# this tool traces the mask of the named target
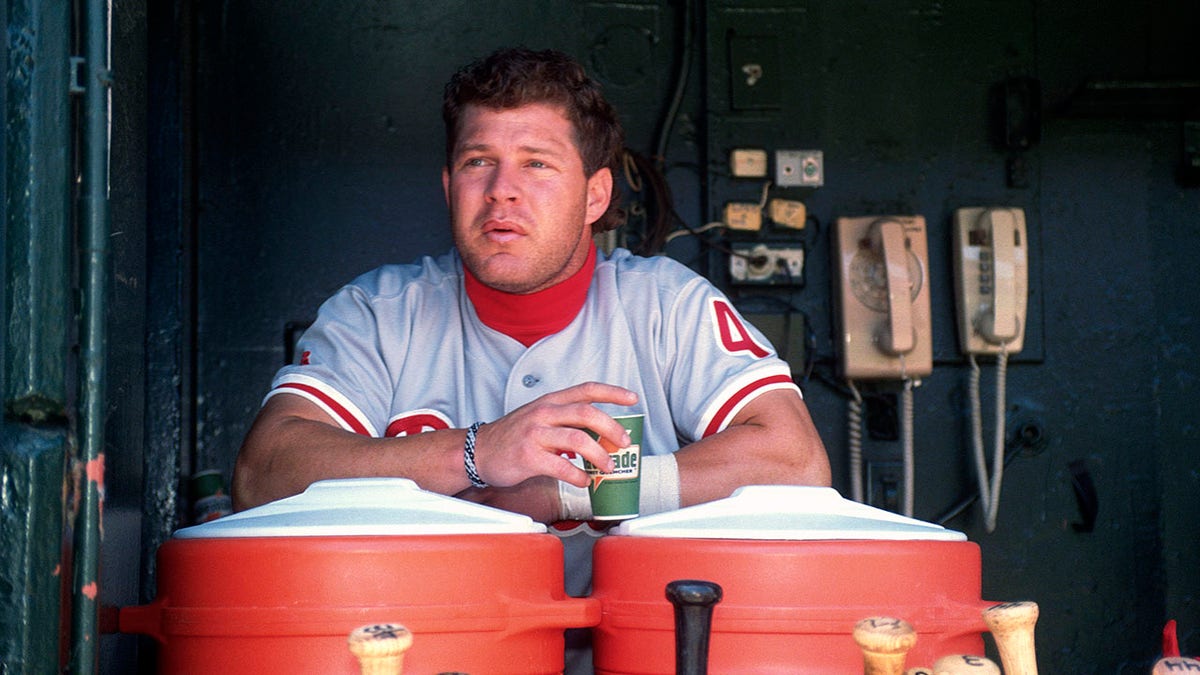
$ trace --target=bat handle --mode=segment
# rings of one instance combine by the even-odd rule
[[[1194,658],[1178,656],[1161,658],[1155,663],[1151,672],[1154,675],[1200,675],[1200,660]]]
[[[709,639],[713,606],[722,600],[722,587],[713,582],[698,580],[674,580],[666,586],[666,597],[674,606],[676,641],[676,675],[707,675]]]
[[[911,625],[900,619],[882,616],[865,618],[857,622],[853,630],[853,636],[864,655],[864,675],[902,675],[905,670],[905,661],[907,653],[916,644],[917,634]]]
[[[401,675],[403,670],[403,658],[413,641],[412,633],[402,625],[388,623],[363,625],[353,630],[348,637],[349,650],[359,661],[361,675]]]
[[[1038,604],[1031,601],[1021,601],[998,604],[983,610],[983,618],[996,643],[1004,670],[1007,675],[1037,675],[1036,652],[1034,638],[1034,630],[1039,614]]]

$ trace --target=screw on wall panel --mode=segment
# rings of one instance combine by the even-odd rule
[[[1019,451],[1026,455],[1034,455],[1041,454],[1046,449],[1047,439],[1041,423],[1035,420],[1024,420],[1013,426],[1009,436],[1009,451]]]
[[[763,68],[760,64],[754,63],[747,63],[742,66],[741,70],[746,76],[746,84],[749,86],[754,86],[763,76]]]

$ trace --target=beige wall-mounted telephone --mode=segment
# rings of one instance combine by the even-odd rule
[[[953,241],[956,304],[960,348],[967,354],[971,372],[968,390],[971,403],[971,443],[979,488],[979,503],[984,514],[986,532],[993,532],[997,525],[1005,456],[1007,360],[1010,353],[1019,352],[1023,346],[1027,299],[1028,242],[1024,212],[1020,209],[1004,207],[959,208],[954,214]],[[992,467],[989,473],[984,448],[980,387],[980,371],[977,355],[996,355],[995,421],[993,431]]]
[[[1020,352],[1023,346],[1028,288],[1027,274],[1028,262],[1026,224],[1023,209],[1003,207],[958,208],[954,215],[954,264],[959,343],[965,354],[991,354]]]
[[[840,217],[836,222],[834,263],[839,282],[836,294],[841,330],[842,375],[848,380],[895,380],[917,378],[930,374],[932,370],[931,322],[926,225],[922,216]]]

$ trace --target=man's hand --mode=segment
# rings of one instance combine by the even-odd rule
[[[482,479],[490,485],[503,488],[519,486],[531,478],[543,476],[584,488],[589,482],[588,474],[567,460],[562,454],[576,452],[603,471],[612,471],[612,460],[605,450],[582,429],[589,429],[618,447],[627,447],[631,442],[627,432],[619,423],[593,405],[598,402],[632,407],[637,401],[637,394],[621,387],[593,382],[588,382],[543,396],[480,428],[476,437],[476,465]],[[557,488],[555,488],[553,501],[557,502]]]

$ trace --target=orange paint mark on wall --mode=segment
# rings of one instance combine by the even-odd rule
[[[100,453],[95,459],[87,461],[86,469],[86,473],[88,480],[97,483],[99,489],[102,491],[104,487],[105,455]]]
[[[93,581],[82,588],[81,592],[91,600],[95,600],[98,594],[98,588],[97,583]]]

